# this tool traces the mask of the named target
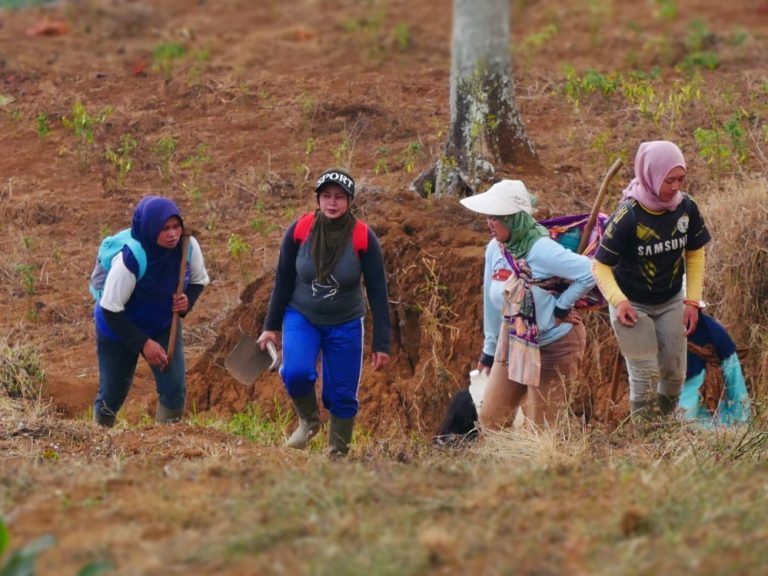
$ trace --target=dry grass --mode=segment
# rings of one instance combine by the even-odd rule
[[[73,573],[86,561],[111,559],[118,574],[166,574],[181,570],[197,573],[386,574],[464,573],[579,574],[723,573],[758,574],[768,554],[762,542],[768,531],[768,504],[762,496],[768,476],[764,463],[768,442],[763,423],[744,429],[706,431],[673,423],[643,435],[621,428],[617,431],[573,425],[554,429],[485,433],[477,445],[458,450],[439,450],[404,439],[381,450],[356,444],[348,460],[332,463],[322,454],[273,448],[213,429],[183,425],[127,428],[105,432],[88,423],[60,419],[43,404],[5,398],[0,399],[0,510],[18,547],[47,532],[56,535],[58,543],[39,557],[40,574]],[[108,530],[87,530],[107,522]]]
[[[10,344],[6,341],[0,341],[0,392],[14,398],[23,398],[33,400],[40,397],[42,388],[45,381],[45,376],[42,364],[42,358],[39,352],[34,346],[26,344]]]
[[[768,182],[763,176],[727,181],[724,194],[711,194],[699,203],[708,227],[713,237],[713,241],[707,251],[705,299],[712,307],[707,311],[724,324],[738,345],[745,345],[751,348],[744,366],[755,397],[762,398],[768,390],[768,311],[764,304],[768,298]]]

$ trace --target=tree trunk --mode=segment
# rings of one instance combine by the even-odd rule
[[[538,165],[538,158],[534,147],[528,138],[514,100],[514,81],[511,74],[509,11],[509,0],[454,0],[450,97],[451,125],[443,156],[414,182],[413,186],[422,196],[451,194],[462,195],[474,193],[481,183],[492,181],[496,164]]]

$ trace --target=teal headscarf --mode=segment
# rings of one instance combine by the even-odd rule
[[[510,251],[514,258],[518,259],[526,257],[530,249],[536,241],[543,237],[549,237],[549,233],[545,227],[539,224],[527,212],[521,211],[514,214],[506,216],[499,216],[498,219],[510,232],[510,238],[504,243],[506,248]]]

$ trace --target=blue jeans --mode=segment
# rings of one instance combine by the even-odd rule
[[[291,397],[302,397],[314,392],[314,387],[317,377],[316,365],[318,357],[322,351],[322,402],[326,409],[333,415],[339,418],[352,418],[357,414],[359,405],[357,393],[362,371],[363,340],[364,334],[362,318],[337,325],[319,326],[313,324],[297,311],[289,308],[284,315],[282,336],[283,362],[280,373],[287,391]]]
[[[122,406],[127,396],[134,377],[139,355],[132,352],[121,342],[107,338],[97,332],[97,352],[99,368],[99,390],[94,405],[94,413],[114,418]],[[183,408],[185,403],[185,365],[181,321],[179,321],[174,355],[171,363],[164,373],[158,368],[152,367],[160,403],[167,408],[173,410]],[[167,350],[171,327],[152,338]]]

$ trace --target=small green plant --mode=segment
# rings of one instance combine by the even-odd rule
[[[11,122],[17,123],[21,122],[24,118],[24,114],[19,108],[14,108],[7,111],[7,116]]]
[[[675,0],[654,0],[655,7],[654,12],[654,17],[667,20],[673,20],[677,18],[679,14],[679,9]]]
[[[24,293],[28,296],[34,295],[36,291],[36,283],[35,268],[30,264],[20,263],[15,266],[14,270],[21,282]]]
[[[395,43],[399,52],[405,52],[411,47],[411,34],[410,27],[404,23],[400,22],[395,25],[393,33],[394,33]]]
[[[716,129],[707,129],[699,127],[694,132],[694,137],[699,155],[706,163],[715,177],[717,188],[720,189],[720,177],[727,164],[730,153],[727,146],[723,140],[720,130]]]
[[[562,91],[568,101],[573,105],[575,109],[578,109],[583,98],[595,92],[599,92],[608,97],[612,95],[618,91],[621,85],[621,78],[617,75],[606,75],[591,69],[587,70],[584,74],[579,75],[571,65],[564,66],[565,80],[562,87]]]
[[[227,244],[227,253],[233,258],[237,260],[242,260],[243,256],[250,252],[251,246],[247,243],[243,237],[235,233],[230,235]]]
[[[685,70],[691,70],[699,68],[710,70],[718,69],[720,62],[719,56],[715,53],[708,51],[700,51],[688,54],[684,57],[680,65]]]
[[[305,120],[310,120],[314,117],[317,106],[317,101],[313,94],[308,91],[304,91],[300,96],[299,101],[302,115]]]
[[[415,170],[416,160],[419,155],[423,152],[423,145],[419,142],[411,142],[406,147],[398,156],[398,160],[406,173],[407,174],[411,174]],[[486,118],[486,122],[489,123],[495,122],[495,117],[489,114]],[[488,128],[492,129],[493,125],[489,125]]]
[[[723,130],[729,137],[731,156],[735,163],[739,165],[745,164],[748,158],[749,152],[749,148],[747,140],[747,129],[744,125],[744,114],[735,111],[723,124]]]
[[[180,166],[184,169],[190,171],[190,179],[182,185],[193,201],[197,202],[201,201],[206,189],[206,184],[204,178],[204,169],[213,161],[207,147],[203,142],[197,145],[193,154],[181,162]]]
[[[388,147],[379,147],[376,153],[378,157],[374,165],[374,173],[378,175],[389,172],[388,157],[387,157],[390,151]]]
[[[267,218],[260,216],[255,218],[250,222],[249,227],[253,232],[263,237],[267,237],[271,233],[279,229],[276,224],[270,224]]]
[[[283,220],[286,222],[290,222],[294,221],[297,217],[299,213],[299,209],[294,206],[290,206],[283,209]]]
[[[11,345],[7,342],[1,342],[0,347],[0,390],[11,398],[21,398],[31,400],[39,398],[45,379],[41,356],[38,350],[33,346],[24,344]]]
[[[167,82],[171,80],[174,66],[176,61],[184,57],[186,49],[182,44],[172,42],[168,43],[161,43],[155,46],[152,56],[152,67],[154,71],[161,73]]]
[[[152,152],[159,158],[159,168],[163,182],[166,183],[170,181],[171,173],[171,163],[177,149],[178,143],[176,139],[170,136],[166,136],[159,138],[152,148]]]
[[[103,109],[95,115],[90,114],[82,103],[76,102],[73,106],[70,114],[62,118],[62,123],[66,128],[71,130],[78,142],[77,152],[81,170],[85,170],[87,168],[94,141],[96,127],[101,124],[105,123],[112,114],[112,107],[107,107]]]
[[[99,233],[99,237],[103,239],[112,234],[113,230],[110,224],[106,223],[100,225]]]
[[[36,116],[36,132],[39,138],[44,140],[50,131],[50,126],[47,114],[42,112]]]
[[[195,85],[200,84],[202,76],[206,70],[210,59],[210,46],[205,47],[194,51],[189,55],[192,61],[192,65],[189,71],[188,83],[191,85]]]
[[[62,118],[62,122],[65,127],[72,130],[76,138],[89,145],[93,143],[94,139],[96,126],[104,123],[108,120],[112,113],[111,107],[106,107],[94,116],[90,114],[81,102],[76,102],[73,106],[70,114]]]
[[[128,174],[131,170],[133,166],[133,154],[138,147],[138,141],[129,133],[124,134],[118,147],[115,149],[108,145],[105,150],[105,157],[108,162],[113,165],[117,173],[117,183],[118,187],[122,187]]]
[[[314,152],[316,148],[316,142],[315,138],[310,137],[305,140],[304,147],[304,152],[306,157],[311,156]]]
[[[275,406],[275,416],[269,419],[260,407],[250,404],[246,405],[245,410],[232,416],[228,424],[229,431],[234,434],[262,444],[272,445],[281,444],[284,440],[284,436],[292,417],[290,413],[284,409],[282,405],[276,398],[274,402]]]
[[[535,51],[540,49],[547,44],[558,34],[559,30],[557,25],[553,23],[549,23],[539,30],[533,32],[523,39],[522,45],[525,50],[531,51]]]
[[[751,35],[748,29],[742,27],[738,27],[734,29],[729,37],[728,42],[733,46],[743,46],[749,42],[751,38]]]
[[[333,149],[332,153],[337,165],[344,168],[349,168],[350,166],[355,143],[350,133],[346,132],[342,140],[337,147]]]

